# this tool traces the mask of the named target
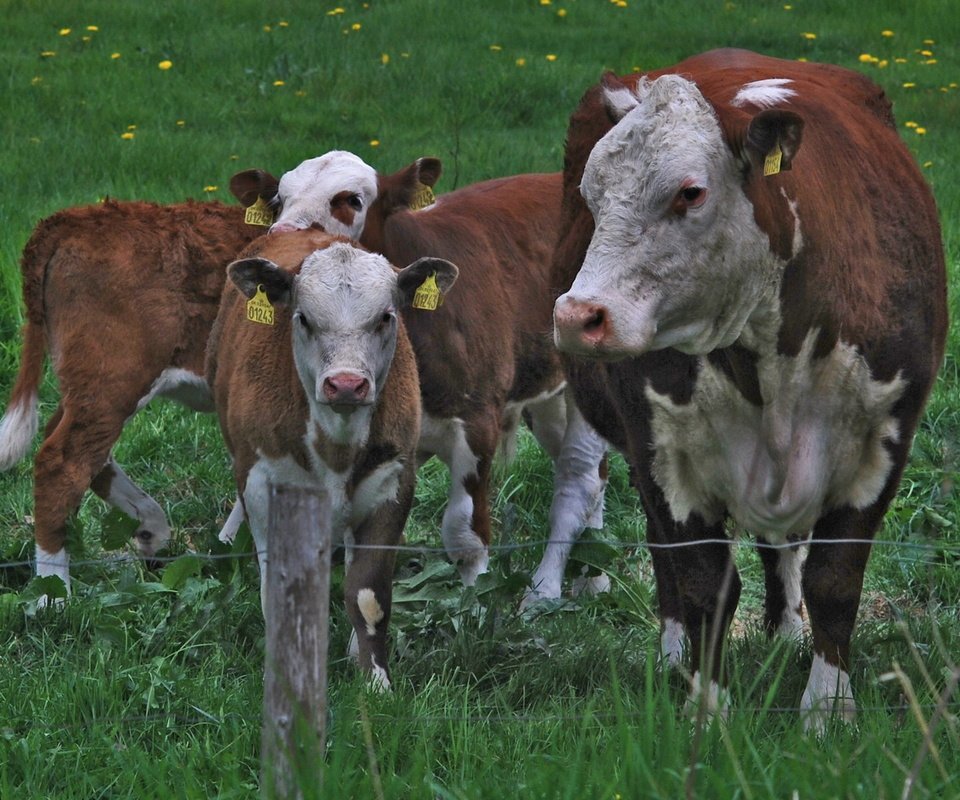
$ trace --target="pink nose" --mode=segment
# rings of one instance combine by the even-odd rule
[[[287,222],[280,222],[272,225],[269,229],[268,233],[289,232],[298,230],[297,226]]]
[[[554,321],[556,344],[562,350],[573,352],[581,352],[594,350],[601,346],[611,334],[608,309],[601,304],[577,300],[563,295],[557,300],[554,310]]]
[[[360,404],[367,398],[370,386],[367,379],[354,373],[343,372],[325,378],[323,384],[323,393],[328,402],[332,404]]]

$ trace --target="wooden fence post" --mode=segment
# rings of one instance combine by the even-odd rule
[[[300,488],[272,484],[269,491],[266,606],[265,613],[266,643],[261,751],[261,794],[268,798],[301,798],[319,794],[323,769],[327,701],[326,697],[331,549],[330,510],[328,496]]]

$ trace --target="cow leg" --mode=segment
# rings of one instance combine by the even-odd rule
[[[757,548],[764,569],[765,589],[765,628],[769,636],[778,634],[787,638],[799,638],[803,631],[803,619],[801,579],[806,547],[798,543],[788,548],[774,548],[761,546]],[[767,540],[758,536],[757,540],[759,545],[768,544]]]
[[[168,543],[171,533],[164,511],[155,500],[131,480],[111,456],[92,482],[90,488],[106,502],[138,521],[138,527],[133,537],[140,555],[146,558],[152,557]]]
[[[821,733],[833,713],[847,723],[855,718],[856,708],[849,680],[850,643],[860,599],[863,577],[870,551],[869,541],[880,522],[882,511],[875,513],[869,514],[849,508],[834,510],[819,520],[815,527],[803,572],[803,591],[810,620],[813,642],[813,661],[807,685],[801,700],[801,712],[805,729]],[[859,539],[867,543],[836,542],[831,539]]]
[[[499,434],[499,416],[491,415],[487,425],[480,420],[471,421],[469,439],[466,425],[460,419],[444,419],[423,415],[420,449],[437,455],[449,467],[451,478],[449,497],[442,521],[441,535],[448,556],[457,566],[464,585],[474,585],[478,576],[487,570],[489,559],[490,526],[488,492],[491,461],[495,451]]]
[[[229,515],[218,535],[218,540],[223,543],[228,544],[232,544],[236,537],[237,532],[244,520],[244,513],[241,498],[237,496]]]
[[[563,419],[563,434],[559,449],[554,459],[554,490],[549,519],[550,538],[539,566],[532,578],[531,585],[522,602],[523,607],[540,598],[558,598],[561,593],[561,583],[571,549],[586,527],[599,528],[603,523],[603,500],[607,477],[606,466],[606,444],[589,425],[576,407],[571,394],[566,392],[556,397],[563,402],[562,415],[554,411],[555,417]],[[586,591],[598,591],[609,585],[609,579],[605,574],[585,580]],[[541,419],[541,429],[546,427],[543,417],[544,408],[539,408],[539,415],[530,414],[534,420]]]

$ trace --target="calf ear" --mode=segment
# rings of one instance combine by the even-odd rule
[[[382,216],[385,218],[399,211],[410,209],[418,195],[426,187],[433,187],[439,178],[442,171],[442,165],[439,159],[431,157],[421,157],[416,161],[393,174],[385,176],[378,176],[378,195],[377,202],[382,210]]]
[[[781,153],[778,170],[790,170],[794,158],[800,146],[804,123],[803,118],[794,112],[776,109],[770,109],[759,112],[751,119],[747,127],[745,142],[745,147],[753,164],[761,164],[779,149]]]
[[[417,176],[421,184],[431,187],[435,186],[442,173],[442,163],[439,158],[431,157],[421,157],[415,162],[418,172]]]
[[[235,174],[230,181],[230,191],[245,208],[254,205],[260,196],[269,204],[273,202],[278,193],[279,180],[271,174],[265,171],[257,169],[250,169]]]
[[[401,305],[406,306],[411,305],[416,292],[427,279],[433,276],[441,295],[445,295],[457,279],[459,272],[458,268],[452,263],[443,259],[430,257],[425,257],[419,259],[400,271],[398,275],[398,286],[401,297]]]
[[[608,70],[601,78],[601,84],[603,91],[603,101],[611,122],[616,123],[640,103],[636,93],[614,73]]]
[[[254,257],[233,261],[227,268],[228,276],[247,298],[253,298],[260,286],[272,303],[285,304],[289,302],[292,290],[293,276],[281,269],[273,262],[265,258]]]

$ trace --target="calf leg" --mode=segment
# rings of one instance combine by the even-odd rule
[[[565,393],[562,397],[565,407],[563,415],[564,431],[560,447],[555,458],[554,491],[549,520],[550,537],[542,559],[523,601],[524,606],[539,598],[556,598],[560,596],[562,578],[571,549],[586,527],[599,528],[603,523],[603,500],[607,477],[606,466],[606,444],[587,423],[576,407],[571,397]],[[599,586],[601,582],[593,579],[592,585]],[[598,576],[608,581],[607,576]]]
[[[806,549],[804,545],[797,543],[788,548],[775,548],[761,546],[769,543],[758,535],[757,542],[762,545],[757,548],[764,569],[765,589],[765,629],[769,635],[778,634],[788,638],[801,636],[803,629],[803,619],[801,578]]]

